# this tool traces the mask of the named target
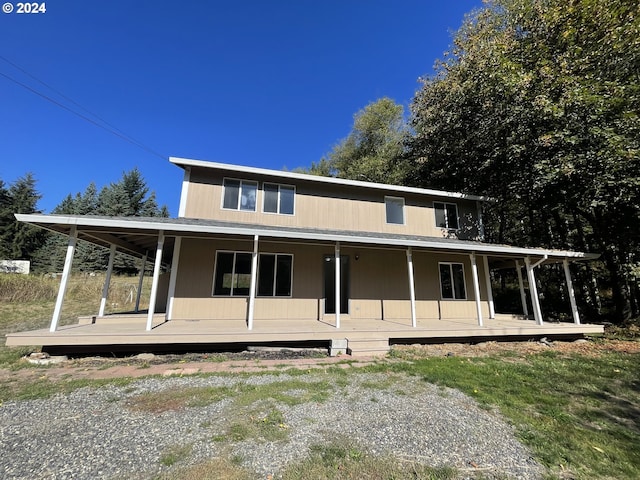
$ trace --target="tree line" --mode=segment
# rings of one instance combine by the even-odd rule
[[[493,197],[497,202],[486,206],[488,241],[501,243],[601,253],[600,261],[573,265],[577,293],[589,318],[620,321],[640,316],[640,7],[637,0],[494,0],[468,15],[454,36],[451,48],[435,66],[435,74],[423,79],[406,116],[403,107],[388,98],[379,99],[355,114],[353,129],[327,156],[303,170],[315,174],[456,191]],[[542,296],[547,305],[563,294],[549,268],[541,271]]]
[[[39,273],[60,272],[63,266],[67,241],[66,237],[15,221],[14,213],[41,213],[36,205],[41,197],[37,190],[36,181],[32,173],[27,173],[8,186],[0,178],[0,259],[24,259],[31,260],[32,271]],[[92,181],[83,192],[68,195],[52,210],[51,214],[70,215],[79,215],[169,217],[167,206],[158,207],[154,191],[150,191],[138,168],[124,173],[119,181],[110,184],[99,190]],[[83,241],[79,241],[74,259],[73,269],[77,271],[91,272],[104,270],[108,262],[108,250]],[[118,252],[114,261],[114,271],[121,273],[135,273],[139,267],[133,258]]]

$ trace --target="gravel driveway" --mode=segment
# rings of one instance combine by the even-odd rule
[[[340,438],[351,438],[361,448],[375,454],[390,453],[397,457],[434,466],[452,466],[460,469],[462,477],[537,479],[543,477],[544,469],[531,458],[531,453],[516,440],[513,430],[497,414],[481,408],[473,400],[459,392],[425,383],[414,377],[396,375],[391,382],[388,375],[352,372],[342,376],[343,382],[330,384],[328,399],[321,402],[308,401],[295,405],[277,404],[283,414],[288,438],[280,441],[266,441],[254,438],[223,442],[212,440],[224,434],[238,413],[230,396],[206,406],[192,407],[155,413],[129,408],[131,399],[144,393],[158,393],[166,389],[195,387],[259,385],[290,380],[317,382],[331,380],[333,376],[318,372],[311,372],[303,375],[271,374],[248,376],[194,376],[178,378],[147,378],[135,381],[126,387],[81,388],[68,395],[59,395],[43,400],[5,402],[0,408],[0,479],[92,479],[151,478],[171,468],[162,462],[163,452],[180,445],[190,445],[188,456],[179,465],[199,462],[223,454],[242,459],[243,465],[255,472],[255,478],[277,477],[278,472],[289,463],[301,460],[308,454],[310,446]]]

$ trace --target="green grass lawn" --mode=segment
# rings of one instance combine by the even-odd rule
[[[526,356],[504,355],[481,358],[442,358],[414,359],[409,363],[401,363],[388,367],[395,371],[403,371],[425,381],[461,390],[476,399],[488,408],[497,409],[514,425],[521,440],[533,450],[537,459],[551,470],[551,478],[602,479],[640,479],[640,354],[613,352],[591,355],[561,354],[551,351]]]

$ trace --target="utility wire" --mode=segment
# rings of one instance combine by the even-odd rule
[[[91,112],[75,101],[39,79],[28,72],[19,66],[0,55],[0,58],[29,77],[35,80],[78,107],[85,112],[99,120],[102,124],[76,111],[48,96],[13,78],[1,72],[0,75],[5,78],[48,101],[56,105],[90,123],[154,155],[164,159],[168,158],[126,134],[97,115]]]

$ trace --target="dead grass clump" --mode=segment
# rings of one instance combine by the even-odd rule
[[[59,281],[53,278],[18,274],[0,274],[0,301],[9,303],[22,302],[48,301],[56,298]]]

